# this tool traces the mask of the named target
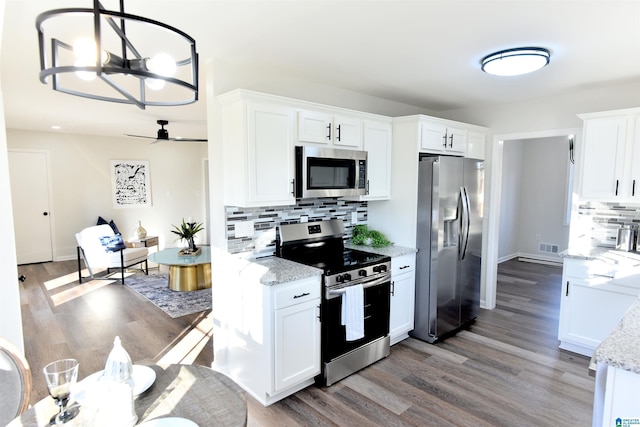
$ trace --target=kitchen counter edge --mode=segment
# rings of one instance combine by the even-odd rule
[[[631,306],[623,317],[614,331],[597,347],[591,362],[590,368],[594,369],[597,363],[604,363],[610,366],[623,369],[640,375],[640,297]]]
[[[359,250],[361,251],[373,253],[380,255],[388,256],[393,257],[391,258],[418,252],[417,249],[413,248],[394,245],[378,248],[362,245],[354,245],[346,242],[345,247],[349,249]]]

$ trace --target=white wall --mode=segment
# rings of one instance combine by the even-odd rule
[[[555,255],[539,251],[539,242],[559,245],[559,251],[567,249],[569,237],[569,228],[565,223],[565,214],[566,200],[568,196],[567,181],[568,157],[568,139],[564,137],[533,139],[524,140],[522,178],[520,193],[520,224],[518,238],[518,252],[523,256],[532,256],[558,258]],[[512,142],[506,142],[507,147]]]
[[[499,246],[498,257],[500,261],[509,259],[516,255],[518,251],[518,229],[521,221],[519,221],[521,213],[520,193],[522,184],[523,152],[523,143],[520,141],[509,141],[504,147],[502,171],[503,175],[502,182],[502,194],[500,212]]]
[[[0,235],[3,241],[0,251],[0,305],[0,335],[11,342],[22,351],[24,351],[23,336],[17,268],[16,267],[15,240],[9,178],[7,144],[5,128],[4,107],[2,94],[0,91],[0,219]],[[2,26],[4,22],[5,0],[0,0],[0,43],[2,35]]]
[[[125,238],[129,237],[137,226],[139,219],[149,235],[160,236],[160,247],[176,246],[175,235],[170,232],[171,226],[190,216],[199,221],[204,221],[205,211],[203,160],[208,154],[206,144],[167,142],[152,144],[145,140],[130,138],[116,138],[35,132],[7,129],[8,148],[15,149],[45,150],[49,152],[53,190],[51,212],[52,227],[54,227],[54,260],[72,259],[76,257],[75,233],[87,226],[95,225],[98,216],[114,221]],[[113,209],[111,195],[110,160],[130,160],[149,160],[152,197],[152,206],[147,208]]]

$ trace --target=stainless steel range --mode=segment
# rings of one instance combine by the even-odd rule
[[[345,248],[343,240],[344,232],[344,225],[341,220],[282,225],[278,228],[276,256],[323,269],[323,294],[321,306],[321,331],[322,373],[316,379],[316,383],[328,386],[387,356],[390,350],[389,325],[390,290],[391,276],[390,257]],[[352,340],[348,339],[346,328],[342,321],[344,298],[347,288],[362,284],[364,319],[364,337]]]

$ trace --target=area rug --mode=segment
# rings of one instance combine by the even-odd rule
[[[195,291],[183,292],[173,291],[168,288],[168,274],[162,274],[148,275],[140,274],[125,278],[125,284],[130,288],[147,299],[171,317],[175,318],[210,309],[212,306],[212,293],[211,289],[204,289]]]

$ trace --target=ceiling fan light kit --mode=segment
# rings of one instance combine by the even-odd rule
[[[124,12],[124,0],[119,0],[119,10],[106,10],[99,0],[93,0],[93,8],[76,8],[56,9],[41,13],[36,20],[40,59],[40,80],[45,84],[50,81],[54,90],[73,95],[99,100],[135,105],[143,110],[148,106],[173,106],[189,104],[198,101],[198,56],[194,39],[176,28],[154,20]]]
[[[489,74],[500,76],[513,76],[525,74],[533,72],[542,68],[549,64],[550,60],[550,51],[546,49],[537,47],[524,47],[499,51],[486,56],[481,61],[481,67],[483,71]]]

